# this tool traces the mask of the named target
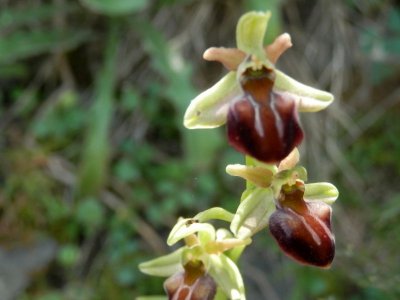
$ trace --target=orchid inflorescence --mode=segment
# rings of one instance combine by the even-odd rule
[[[149,275],[170,277],[163,283],[168,299],[181,300],[245,299],[245,289],[237,262],[242,252],[251,242],[252,236],[268,227],[270,232],[284,253],[303,264],[326,268],[331,265],[335,251],[335,242],[331,227],[331,205],[338,196],[338,190],[330,183],[307,183],[307,173],[305,168],[298,165],[300,155],[296,147],[302,142],[304,134],[299,122],[298,112],[315,112],[326,108],[334,99],[332,94],[301,84],[275,68],[275,64],[281,55],[292,46],[289,34],[285,33],[277,37],[271,45],[264,47],[263,42],[270,16],[270,12],[248,12],[239,19],[236,32],[237,49],[211,48],[205,51],[203,59],[221,62],[229,71],[219,82],[192,100],[184,116],[184,124],[188,129],[218,127],[226,124],[228,141],[238,151],[246,155],[246,165],[228,165],[225,170],[229,175],[242,177],[247,183],[235,214],[218,207],[208,209],[191,218],[180,218],[169,234],[167,244],[171,246],[183,240],[185,244],[170,254],[140,264],[140,270]],[[211,223],[213,219],[227,222],[229,228],[215,228]]]

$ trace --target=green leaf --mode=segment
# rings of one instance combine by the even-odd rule
[[[271,16],[271,12],[254,12],[254,11],[245,14],[239,19],[236,30],[236,40],[238,49],[239,49],[248,54],[256,55],[260,59],[264,59],[265,55],[263,47],[265,33],[266,33],[268,22]]]
[[[87,198],[80,202],[77,207],[76,216],[77,220],[82,224],[89,230],[93,229],[100,225],[104,220],[105,214],[105,210],[101,203],[97,199],[93,198]]]
[[[171,246],[176,243],[180,240],[192,234],[197,233],[201,233],[204,243],[207,240],[215,240],[215,230],[213,226],[209,224],[205,223],[199,223],[192,219],[187,219],[181,218],[173,228],[170,233],[167,240],[167,245]]]
[[[108,15],[122,15],[131,13],[139,11],[145,8],[148,3],[148,0],[81,0],[82,4],[92,10],[96,12]]]
[[[89,195],[93,195],[99,192],[105,182],[108,171],[108,166],[110,150],[109,136],[109,129],[113,113],[113,98],[115,86],[116,65],[118,42],[118,23],[111,23],[109,28],[107,44],[103,66],[96,79],[95,101],[92,107],[89,121],[90,121],[86,136],[81,162],[78,185],[78,194],[82,196]]]
[[[245,300],[245,292],[243,280],[240,272],[238,268],[234,262],[229,258],[226,255],[220,254],[221,255],[213,254],[209,256],[209,263],[210,263],[208,272],[213,278],[216,282],[218,286],[222,289],[228,298],[232,300]]]
[[[21,8],[17,8],[13,7],[8,9],[3,9],[0,13],[0,28],[13,27],[35,23],[49,19],[55,17],[59,14],[65,14],[69,13],[73,11],[77,11],[79,8],[76,4],[66,3],[60,4],[46,4],[42,3],[39,5],[28,5]]]
[[[266,189],[256,188],[241,202],[232,221],[230,229],[238,238],[243,239],[250,237],[267,226],[268,224],[269,218],[275,209],[275,205],[272,190],[268,188]]]
[[[192,100],[184,115],[184,126],[190,129],[209,128],[213,128],[218,127],[226,123],[227,114],[228,112],[229,102],[239,95],[240,95],[240,88],[237,82],[236,76],[236,72],[230,72],[213,86],[202,93]]]
[[[320,182],[322,183],[315,183],[305,184],[305,189],[304,198],[307,200],[317,200],[322,201],[330,205],[334,203],[338,197],[339,196],[339,192],[335,186],[333,184],[325,182]]]
[[[38,30],[31,32],[20,32],[18,31],[10,35],[0,38],[0,63],[5,64],[9,64],[17,60],[22,59],[43,53],[56,50],[67,50],[76,47],[89,38],[89,32],[85,30],[67,30],[63,31],[50,29],[48,30]]]
[[[143,263],[139,264],[140,271],[146,274],[153,276],[157,276],[166,277],[170,276],[183,269],[181,262],[182,257],[182,253],[185,248],[186,247],[182,247],[171,253],[157,258]]]
[[[328,106],[333,102],[334,98],[332,94],[325,91],[319,90],[303,84],[290,77],[279,70],[275,70],[276,74],[276,78],[274,86],[274,89],[279,92],[285,94],[286,92],[289,97],[293,97],[296,102],[297,102],[299,111],[302,112],[316,112],[326,108]]]
[[[205,222],[209,220],[221,220],[229,222],[233,221],[232,220],[234,215],[228,211],[222,208],[218,207],[213,207],[197,214],[193,219],[197,220],[202,223],[203,222]]]

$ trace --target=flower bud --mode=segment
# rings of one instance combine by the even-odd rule
[[[322,267],[329,267],[334,257],[335,251],[335,244],[334,237],[331,231],[331,207],[322,201],[306,201],[303,199],[304,189],[304,184],[297,184],[293,186],[284,186],[282,189],[277,209],[271,216],[269,220],[269,230],[278,243],[281,249],[289,256],[302,263]]]
[[[204,267],[201,262],[189,262],[184,266],[184,270],[177,273],[168,278],[164,283],[164,290],[166,291],[169,300],[213,300],[216,293],[216,284],[212,277],[205,273]]]
[[[240,84],[244,93],[242,97],[232,103],[229,108],[227,122],[227,132],[229,141],[237,150],[253,157],[260,161],[268,163],[275,163],[284,159],[296,146],[300,144],[303,138],[303,132],[299,124],[297,108],[296,104],[293,98],[285,94],[273,91],[273,87],[275,80],[275,72],[263,66],[260,70],[246,69],[241,77]]]

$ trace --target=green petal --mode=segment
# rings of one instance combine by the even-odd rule
[[[270,216],[275,210],[275,206],[272,189],[268,189],[256,188],[253,192],[248,195],[240,204],[232,221],[230,229],[238,238],[243,239],[250,237],[267,226]]]
[[[140,271],[146,274],[154,276],[168,277],[177,272],[183,270],[181,262],[182,252],[185,247],[182,247],[171,253],[157,258],[143,263],[139,264]]]
[[[187,109],[184,118],[184,126],[190,129],[205,128],[213,128],[218,127],[226,123],[226,120],[229,106],[229,102],[239,95],[241,92],[236,77],[236,72],[230,72],[226,75],[212,87],[202,93],[192,100]]]
[[[298,104],[299,112],[314,112],[319,111],[324,109],[332,103],[334,99],[334,97],[331,93],[313,88],[303,84],[288,76],[279,70],[275,70],[276,74],[276,78],[274,88],[277,92],[288,93],[288,95],[293,97]]]
[[[305,184],[305,189],[304,198],[307,200],[317,200],[322,201],[330,205],[334,203],[338,197],[339,196],[339,192],[338,190],[333,184],[325,182],[320,182],[322,183],[317,183]]]
[[[234,300],[245,300],[245,293],[243,280],[240,272],[238,268],[234,262],[229,258],[225,255],[221,254],[219,255],[213,254],[209,256],[209,262],[210,264],[208,272],[213,278],[216,282],[219,288],[221,288],[229,299]]]
[[[232,221],[234,215],[228,211],[222,208],[218,207],[213,207],[197,214],[193,219],[197,220],[200,222],[205,222],[211,220],[220,220],[230,222]]]
[[[245,14],[239,19],[236,30],[236,35],[237,47],[245,53],[254,55],[261,59],[265,58],[265,53],[263,47],[264,42],[264,38],[267,28],[268,22],[272,14],[268,11],[266,12],[250,12]]]
[[[169,236],[167,240],[167,245],[171,246],[176,243],[180,240],[192,234],[197,233],[201,234],[201,239],[205,242],[208,240],[215,240],[215,230],[213,226],[207,223],[196,223],[198,222],[191,223],[195,220],[191,219],[185,219],[181,218],[173,228],[171,231]]]

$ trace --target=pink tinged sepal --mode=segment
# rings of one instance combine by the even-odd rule
[[[231,104],[229,108],[227,122],[227,132],[229,141],[237,150],[253,157],[260,161],[267,163],[275,163],[280,161],[286,157],[296,146],[300,144],[303,138],[303,133],[299,123],[296,103],[293,98],[284,94],[272,90],[275,79],[275,72],[262,66],[261,70],[254,70],[250,68],[245,71],[241,77],[240,82],[243,92],[243,96]]]
[[[301,263],[324,268],[328,268],[332,263],[335,253],[335,241],[331,229],[331,215],[332,211],[329,205],[320,201],[312,201],[308,202],[303,199],[304,187],[300,187],[300,189],[295,189],[294,191],[280,197],[277,209],[271,216],[269,220],[269,229],[271,233],[284,253]]]

